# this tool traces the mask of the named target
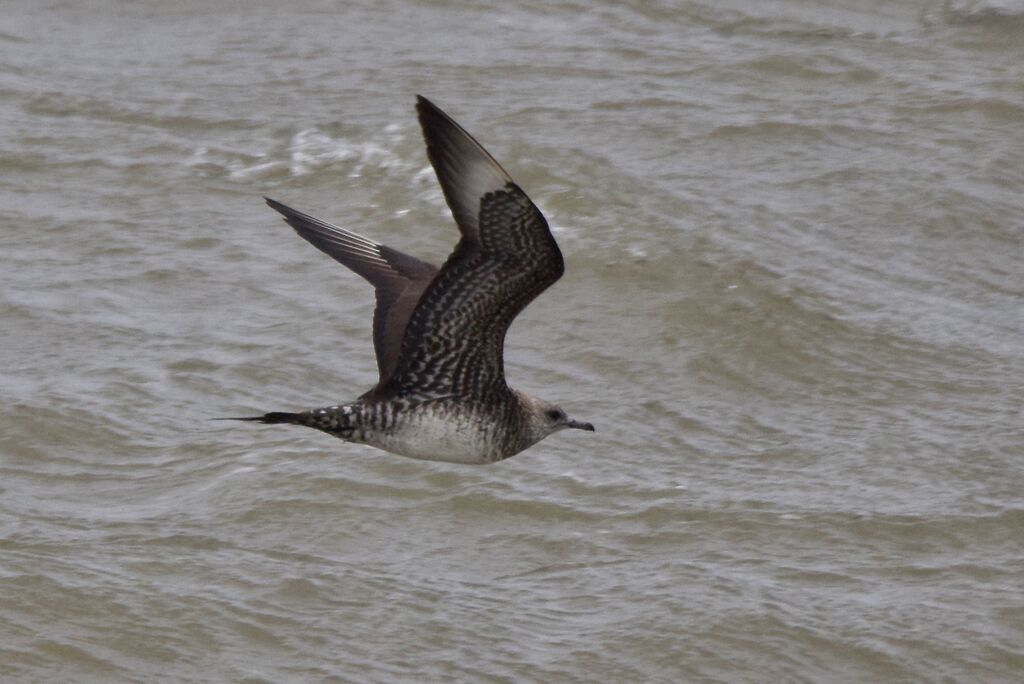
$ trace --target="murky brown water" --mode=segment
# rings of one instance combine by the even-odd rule
[[[495,8],[485,3],[254,3],[213,10],[204,3],[8,3],[0,12],[0,676],[4,682],[779,681],[1017,681],[1024,666],[1024,581],[1024,9],[1017,3],[812,3],[586,3]],[[212,423],[207,418],[351,400],[374,382],[369,286],[298,239],[260,199],[265,194],[432,261],[444,258],[457,236],[427,163],[412,109],[414,92],[430,96],[480,138],[547,213],[567,259],[567,276],[517,320],[508,343],[509,380],[596,424],[597,434],[561,433],[512,460],[485,469],[408,461],[307,431]]]

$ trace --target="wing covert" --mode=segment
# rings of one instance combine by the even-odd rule
[[[508,391],[503,368],[503,348],[506,332],[517,314],[561,276],[564,270],[563,258],[541,212],[475,139],[428,101],[420,97],[418,107],[429,156],[463,236],[462,240],[423,293],[408,322],[398,364],[390,381],[379,388],[380,394],[428,397],[449,395],[481,398]]]

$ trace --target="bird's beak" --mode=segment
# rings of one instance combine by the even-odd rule
[[[594,432],[595,430],[594,426],[590,423],[573,420],[569,420],[567,424],[568,427],[578,429]]]

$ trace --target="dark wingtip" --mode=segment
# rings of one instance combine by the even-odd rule
[[[301,225],[295,222],[303,219],[310,220],[315,222],[316,220],[284,204],[265,196],[264,199],[269,207],[282,215],[284,221],[290,225],[302,235]]]
[[[439,116],[443,119],[449,119],[449,117],[436,105],[426,97],[416,94],[416,110],[422,125],[424,117]]]
[[[263,198],[268,206],[276,211],[283,214],[287,214],[292,211],[289,207],[271,198],[264,196]]]

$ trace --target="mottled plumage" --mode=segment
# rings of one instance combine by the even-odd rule
[[[563,259],[541,212],[479,143],[431,102],[419,96],[417,110],[431,162],[462,237],[441,269],[425,262],[267,199],[299,235],[370,282],[377,291],[373,333],[380,382],[355,402],[298,413],[275,412],[239,420],[299,424],[319,429],[349,441],[367,444],[409,457],[467,463],[487,463],[510,457],[556,431],[569,427],[593,431],[593,425],[568,419],[558,407],[507,386],[504,375],[503,348],[506,332],[517,314],[564,273]]]

